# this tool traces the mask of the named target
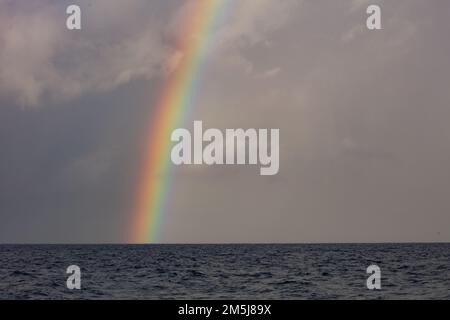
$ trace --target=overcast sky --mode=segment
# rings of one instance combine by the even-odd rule
[[[161,235],[161,242],[343,242],[450,241],[450,1],[398,0],[394,1],[360,0],[241,0],[227,3],[228,15],[214,33],[207,66],[188,128],[192,128],[192,120],[202,120],[204,127],[227,128],[280,128],[280,172],[274,176],[260,176],[258,166],[193,166],[177,168]],[[179,52],[175,40],[189,1],[103,0],[56,1],[0,0],[0,243],[22,242],[126,242],[141,169],[139,151],[150,138],[145,136],[149,118],[167,74]],[[82,31],[67,31],[65,26],[67,4],[79,4],[82,10]],[[370,31],[365,28],[366,9],[369,4],[380,4],[382,11],[382,30]]]

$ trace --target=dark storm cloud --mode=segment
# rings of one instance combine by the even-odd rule
[[[63,107],[55,106],[38,110],[24,110],[4,103],[0,111],[0,144],[2,148],[2,156],[0,160],[0,215],[1,223],[0,242],[25,242],[29,241],[50,242],[90,242],[105,241],[112,242],[125,241],[127,231],[124,222],[128,220],[127,214],[132,201],[130,190],[134,190],[140,151],[137,144],[142,142],[143,116],[149,116],[148,106],[140,103],[140,99],[149,101],[148,83],[134,83],[106,96],[91,95]]]
[[[170,242],[236,242],[449,241],[450,177],[447,168],[450,157],[449,101],[450,51],[450,3],[446,1],[331,1],[236,1],[228,18],[215,33],[205,74],[191,118],[204,121],[204,127],[229,128],[280,128],[280,174],[270,177],[260,177],[255,167],[238,166],[210,167],[180,167],[175,170],[175,182],[164,224],[163,240]],[[59,28],[64,19],[59,10],[65,6],[50,1],[29,7],[26,2],[0,1],[0,38],[5,45],[0,48],[0,242],[120,242],[126,240],[140,167],[140,156],[150,113],[165,74],[176,69],[180,52],[172,44],[184,6],[177,1],[106,1],[80,1],[86,21],[84,34],[76,35]],[[382,5],[382,31],[369,31],[365,28],[366,8],[370,2]]]

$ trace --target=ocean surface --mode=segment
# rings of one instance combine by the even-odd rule
[[[0,299],[450,299],[450,244],[316,244],[306,245],[274,244],[244,245],[0,245]],[[381,268],[381,290],[368,290],[366,286],[367,275],[366,268],[374,263]],[[81,290],[69,290],[66,286],[66,268],[72,264],[81,268]]]

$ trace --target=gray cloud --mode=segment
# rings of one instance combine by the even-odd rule
[[[450,94],[447,88],[450,81],[449,3],[441,1],[369,1],[382,5],[383,31],[368,31],[365,27],[365,0],[343,1],[265,1],[236,1],[214,35],[202,84],[190,120],[203,120],[204,127],[231,128],[280,128],[281,154],[280,174],[272,177],[259,177],[257,167],[245,166],[201,167],[180,167],[175,170],[169,209],[165,218],[162,240],[169,242],[234,242],[449,241],[450,205],[446,191],[450,189],[447,165],[450,157],[449,140]],[[158,90],[166,73],[174,71],[182,54],[174,45],[180,21],[190,4],[178,1],[97,1],[80,1],[85,19],[84,32],[80,34],[59,30],[64,23],[64,4],[0,1],[0,40],[6,45],[0,48],[0,151],[0,241],[115,242],[126,241],[136,185],[140,172],[140,151],[147,138],[144,134],[151,109],[158,97]],[[22,110],[17,105],[36,107]]]
[[[82,31],[68,31],[65,27],[67,1],[56,4],[52,1],[44,1],[39,4],[31,4],[27,1],[0,1],[0,40],[2,38],[0,84],[1,92],[13,98],[22,106],[37,106],[47,102],[64,101],[91,92],[107,91],[137,78],[148,79],[158,74],[163,59],[168,49],[164,42],[162,31],[165,21],[155,13],[156,6],[147,1],[137,0],[128,1],[126,5],[119,1],[87,1],[75,1],[82,9]]]
[[[167,223],[166,240],[201,242],[207,239],[222,241],[330,241],[417,241],[446,240],[450,236],[440,227],[449,223],[448,212],[450,205],[442,191],[449,188],[448,176],[441,163],[450,156],[447,139],[449,132],[444,120],[450,115],[446,105],[450,99],[444,84],[449,83],[450,65],[446,57],[450,49],[443,33],[450,28],[443,24],[448,18],[448,5],[437,3],[425,6],[420,1],[394,2],[378,1],[383,10],[383,31],[371,32],[365,28],[365,3],[328,2],[323,3],[303,2],[299,10],[291,10],[283,26],[272,30],[258,41],[241,43],[239,55],[228,55],[226,50],[217,53],[195,115],[195,119],[203,119],[206,126],[223,128],[236,127],[279,127],[281,136],[281,166],[279,176],[263,179],[255,176],[255,169],[244,168],[223,169],[221,178],[217,178],[217,172],[204,166],[202,174],[214,176],[206,184],[197,169],[189,175],[180,175],[176,183],[177,196]],[[260,77],[269,70],[281,70],[276,77]]]
[[[1,0],[0,5],[0,38],[2,42],[0,61],[2,68],[0,74],[0,88],[2,93],[11,97],[21,106],[36,106],[49,101],[63,101],[91,92],[99,92],[111,90],[136,78],[148,79],[159,75],[178,52],[174,45],[174,40],[180,23],[190,11],[188,9],[194,2],[169,1],[174,9],[169,11],[159,3],[142,0],[122,1],[100,1],[83,0],[75,1],[82,9],[82,31],[68,31],[65,27],[65,8],[74,2],[65,1],[56,4],[52,1],[44,1],[39,4],[31,4],[27,1],[15,1]],[[232,4],[233,15],[232,22],[224,26],[220,33],[222,45],[233,42],[238,38],[245,37],[253,41],[261,39],[265,31],[281,25],[287,9],[286,5],[274,5],[272,1],[263,0],[257,3],[247,2]]]

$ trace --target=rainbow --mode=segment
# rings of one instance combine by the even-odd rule
[[[224,17],[225,3],[232,2],[228,0],[195,0],[187,13],[187,18],[182,25],[182,32],[178,38],[177,48],[181,58],[176,68],[168,78],[162,91],[151,119],[148,135],[148,142],[144,148],[144,161],[142,166],[135,205],[133,209],[133,222],[131,230],[131,243],[146,243],[158,241],[162,218],[166,209],[171,186],[171,162],[170,158],[171,144],[170,136],[173,130],[183,123],[193,104],[195,96],[199,89],[199,85],[206,62],[207,51],[211,44],[213,33],[218,22]]]

